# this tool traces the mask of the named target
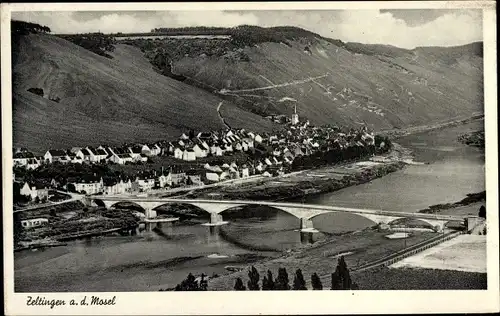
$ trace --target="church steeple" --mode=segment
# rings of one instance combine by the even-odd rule
[[[294,114],[292,114],[291,123],[292,125],[296,125],[299,121],[299,120],[297,112],[296,104],[294,104]]]

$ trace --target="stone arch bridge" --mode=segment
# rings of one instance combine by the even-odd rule
[[[440,231],[444,228],[445,224],[451,221],[464,221],[463,217],[456,216],[418,213],[395,212],[379,210],[350,208],[334,206],[304,204],[298,203],[289,203],[266,201],[221,200],[182,199],[166,198],[153,198],[113,196],[87,196],[82,200],[88,206],[101,204],[107,208],[111,208],[116,204],[126,202],[136,204],[145,210],[145,216],[150,219],[156,217],[156,212],[154,209],[160,206],[168,204],[186,204],[195,206],[211,214],[211,219],[209,225],[217,225],[223,223],[220,213],[233,208],[255,205],[256,206],[266,206],[280,210],[295,216],[301,220],[301,229],[313,229],[312,218],[322,214],[331,213],[349,213],[358,215],[368,219],[377,224],[388,224],[399,219],[417,219],[431,225],[436,231]]]

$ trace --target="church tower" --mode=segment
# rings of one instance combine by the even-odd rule
[[[299,122],[299,118],[296,110],[296,103],[294,106],[294,114],[292,114],[291,123],[293,125],[295,125]]]

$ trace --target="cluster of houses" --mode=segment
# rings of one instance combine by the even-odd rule
[[[220,157],[232,155],[237,152],[247,153],[248,159],[245,163],[194,164],[199,167],[185,166],[191,170],[164,168],[160,171],[153,170],[142,172],[131,178],[108,178],[86,175],[73,179],[67,179],[66,189],[87,194],[121,194],[129,192],[146,192],[153,189],[186,185],[197,185],[235,179],[245,178],[255,175],[271,176],[283,174],[289,170],[295,158],[299,156],[307,156],[319,151],[327,151],[333,148],[343,149],[355,146],[375,146],[374,132],[368,132],[366,127],[356,130],[343,131],[336,126],[314,127],[307,122],[299,122],[298,115],[294,113],[291,125],[281,131],[272,133],[257,133],[240,129],[231,129],[206,132],[183,134],[176,141],[164,141],[148,144],[136,144],[117,147],[105,146],[80,148],[75,147],[68,150],[54,149],[48,150],[43,157],[36,157],[26,149],[19,149],[14,151],[14,165],[36,170],[42,163],[107,163],[124,164],[130,162],[147,162],[151,156],[170,156],[176,159],[186,161],[196,161],[208,156]],[[39,190],[36,186],[26,183],[22,195],[39,196],[33,190]],[[222,159],[227,161],[232,159]]]

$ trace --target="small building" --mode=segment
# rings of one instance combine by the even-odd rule
[[[150,155],[153,156],[157,156],[161,154],[162,150],[163,149],[159,146],[160,145],[156,143],[154,144],[149,145],[150,151]]]
[[[178,147],[176,147],[173,152],[174,156],[174,158],[179,159],[183,159],[183,152],[184,154],[183,150],[182,150]]]
[[[47,151],[44,156],[44,160],[49,163],[52,163],[58,161],[64,163],[69,162],[69,158],[64,150],[55,149],[51,149]]]
[[[29,219],[21,220],[21,224],[23,228],[27,228],[38,227],[43,226],[48,224],[48,219],[46,218],[33,218]]]
[[[105,149],[99,148],[95,148],[97,149],[87,147],[87,148],[93,155],[93,162],[98,162],[105,161],[108,155],[107,151]]]
[[[241,169],[241,178],[245,178],[249,177],[249,168],[245,165],[243,165]]]
[[[211,182],[219,182],[219,173],[210,171],[207,171],[206,174],[206,179]]]
[[[76,152],[76,156],[81,157],[79,158],[85,162],[91,163],[89,162],[94,162],[95,160],[93,153],[88,149],[86,148],[82,148],[84,149],[81,149]]]
[[[167,187],[168,186],[172,186],[172,178],[171,173],[162,173],[157,179],[157,181],[158,187],[163,188]]]
[[[48,188],[44,185],[40,183],[35,183],[25,182],[23,186],[22,186],[20,190],[20,194],[25,196],[29,196],[33,202],[37,197],[40,201],[48,198]]]
[[[200,145],[196,144],[193,148],[194,153],[196,158],[202,158],[207,156],[207,154],[206,152]]]
[[[154,188],[155,184],[155,179],[152,177],[137,177],[135,181],[133,182],[132,183],[132,190],[134,191],[145,192],[149,191]]]
[[[129,147],[129,150],[130,154],[134,160],[135,161],[140,161],[142,152],[142,146],[131,146],[133,147]]]
[[[128,153],[120,154],[113,154],[107,158],[107,160],[117,164],[124,164],[128,162],[132,162],[133,160],[132,156]]]
[[[171,171],[170,174],[171,174],[172,184],[174,185],[178,185],[185,182],[186,178],[186,173],[181,171],[175,172]]]
[[[185,149],[183,153],[182,160],[187,161],[195,161],[196,159],[196,155],[193,149]]]
[[[104,184],[104,188],[103,193],[108,195],[112,195],[123,194],[127,192],[127,187],[123,180],[122,179],[106,178],[107,179],[103,179]]]
[[[186,175],[193,185],[200,185],[204,183],[201,180],[201,176],[199,171],[193,170],[188,170],[186,173]]]
[[[13,165],[15,166],[26,167],[28,163],[28,160],[33,159],[35,159],[34,155],[30,152],[24,151],[20,151],[22,152],[15,153],[13,156]]]
[[[84,193],[89,195],[94,194],[100,193],[104,191],[104,183],[102,178],[92,177],[84,177],[71,182],[67,181],[73,185],[76,192]]]

